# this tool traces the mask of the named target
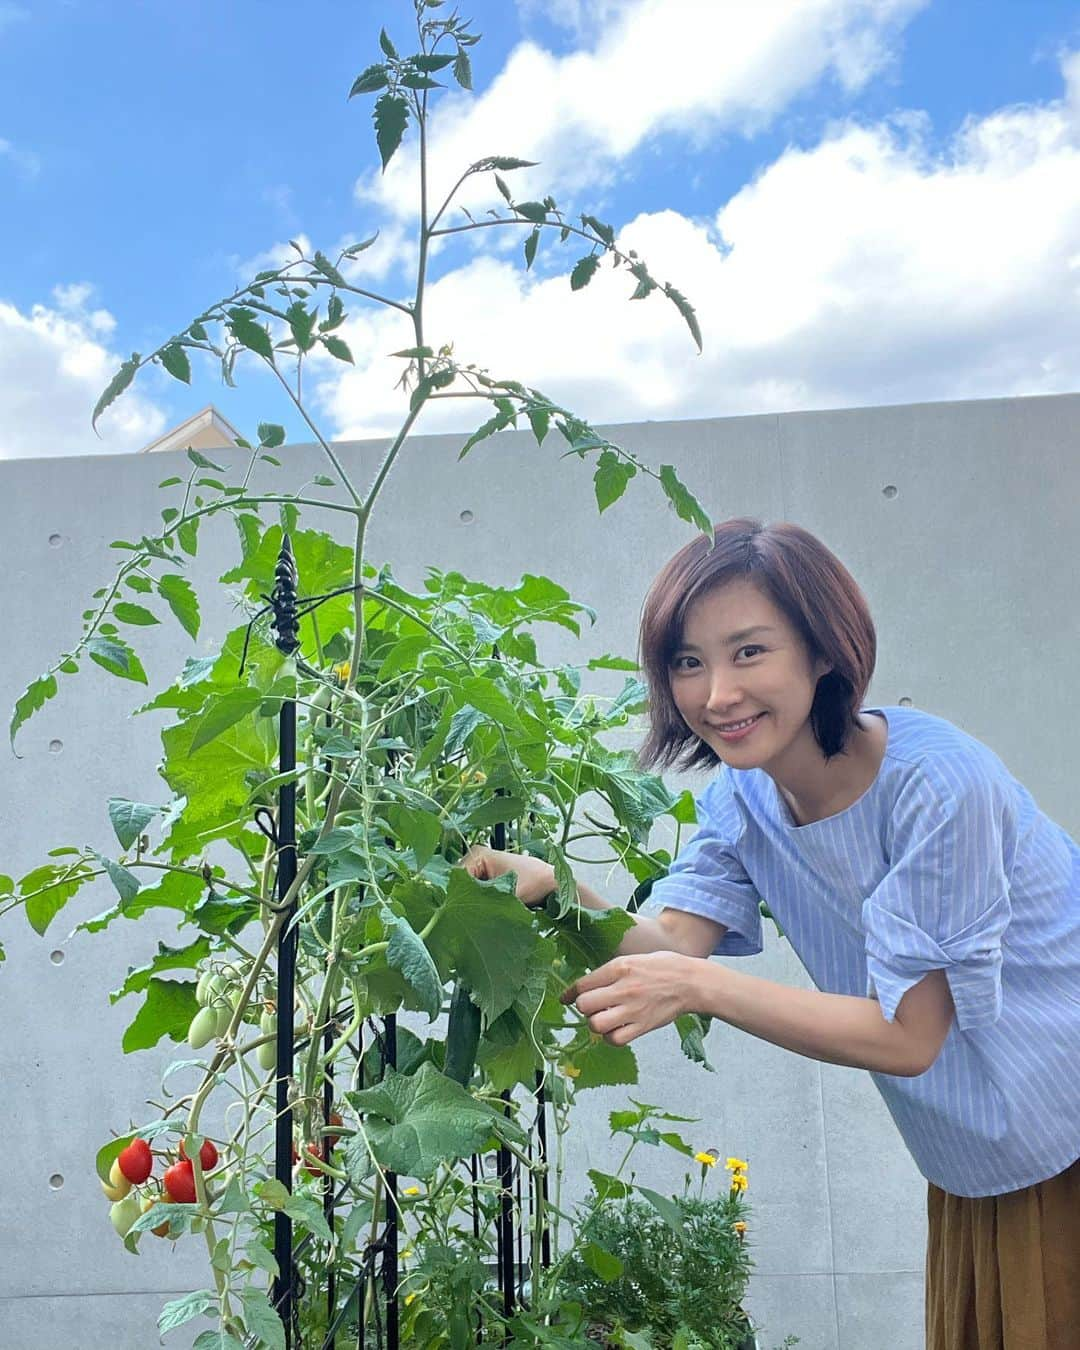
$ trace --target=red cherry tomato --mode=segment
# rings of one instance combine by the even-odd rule
[[[327,1151],[332,1151],[336,1145],[340,1137],[338,1134],[329,1133],[324,1136]],[[342,1117],[336,1111],[329,1116],[328,1124],[339,1126],[343,1124]]]
[[[328,1150],[325,1146],[321,1149],[311,1142],[304,1145],[304,1154],[306,1158],[312,1158],[324,1161],[328,1160]],[[312,1178],[320,1178],[326,1175],[318,1167],[314,1167],[305,1162],[305,1169]]]
[[[167,1198],[176,1203],[195,1203],[196,1195],[192,1161],[185,1159],[174,1164],[164,1172],[163,1182]]]
[[[199,1151],[200,1162],[204,1172],[210,1172],[216,1167],[219,1159],[218,1150],[212,1141],[204,1140]],[[179,1150],[181,1158],[186,1160],[187,1156],[184,1141],[180,1141]]]
[[[136,1185],[145,1182],[152,1172],[153,1162],[152,1152],[147,1141],[137,1137],[119,1153],[117,1160],[120,1170],[126,1179]]]

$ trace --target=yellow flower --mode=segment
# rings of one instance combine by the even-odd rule
[[[415,1196],[421,1193],[420,1187],[416,1186],[411,1186],[404,1189],[403,1194],[407,1196]]]
[[[748,1187],[748,1180],[745,1174],[736,1172],[732,1174],[730,1185],[730,1190],[744,1192]]]
[[[568,1078],[575,1079],[579,1077],[581,1073],[580,1067],[568,1063],[563,1066],[563,1072]]]
[[[348,660],[333,666],[333,674],[343,683],[347,681],[351,672],[351,664]]]
[[[694,1153],[694,1159],[703,1165],[709,1167],[715,1166],[718,1160],[714,1153],[705,1151]]]
[[[734,1231],[738,1234],[741,1240],[747,1229],[746,1221],[735,1221],[732,1226]]]
[[[726,1169],[735,1173],[748,1171],[748,1163],[736,1157],[730,1157],[726,1160],[725,1167]]]
[[[410,1259],[413,1255],[413,1250],[410,1248],[405,1250],[400,1254],[402,1259]]]
[[[405,1306],[409,1306],[418,1296],[416,1292],[410,1292],[405,1297]]]

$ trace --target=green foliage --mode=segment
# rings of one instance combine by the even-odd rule
[[[750,1327],[742,1306],[752,1264],[746,1244],[733,1225],[746,1222],[748,1212],[737,1191],[719,1199],[694,1196],[688,1192],[669,1199],[666,1216],[645,1199],[593,1197],[580,1212],[581,1247],[568,1261],[563,1277],[564,1295],[585,1307],[595,1335],[626,1331],[646,1334],[655,1350],[671,1350],[678,1345],[723,1350],[739,1350],[752,1341]]]
[[[210,1314],[220,1325],[197,1336],[199,1350],[283,1344],[281,1325],[265,1294],[276,1267],[267,1242],[275,1213],[285,1212],[309,1239],[300,1269],[317,1292],[331,1267],[351,1281],[388,1210],[384,1172],[418,1180],[398,1197],[418,1258],[406,1275],[408,1344],[471,1346],[492,1257],[497,1197],[486,1181],[470,1182],[460,1164],[504,1144],[520,1156],[536,1198],[542,1169],[527,1101],[540,1073],[563,1133],[578,1091],[637,1081],[634,1051],[599,1040],[558,995],[583,972],[611,958],[632,921],[621,909],[595,915],[578,907],[571,844],[588,838],[593,860],[627,866],[642,890],[665,871],[669,855],[648,850],[649,831],[662,815],[687,824],[687,804],[605,742],[643,709],[644,688],[632,677],[614,697],[582,691],[583,670],[635,670],[632,662],[611,655],[551,670],[542,657],[546,625],[578,635],[596,616],[554,580],[529,573],[505,587],[433,567],[415,591],[366,558],[366,532],[383,486],[428,405],[446,393],[477,401],[479,417],[460,454],[503,431],[527,425],[535,442],[591,466],[598,510],[611,508],[635,477],[655,482],[682,520],[708,530],[709,517],[671,465],[656,471],[540,390],[457,357],[451,337],[425,332],[426,263],[440,237],[480,227],[450,224],[448,214],[465,179],[489,174],[498,202],[483,225],[522,232],[525,267],[535,265],[541,238],[587,250],[570,269],[570,290],[583,290],[605,259],[635,279],[633,298],[664,294],[701,341],[692,307],[593,215],[568,218],[551,196],[517,202],[504,177],[535,162],[503,154],[466,164],[447,200],[418,220],[415,298],[405,304],[371,291],[362,272],[374,233],[332,256],[293,244],[293,257],[209,306],[148,356],[131,355],[97,401],[94,424],[149,363],[188,384],[193,352],[216,363],[231,386],[240,360],[267,368],[313,429],[328,469],[311,480],[325,497],[255,488],[253,474],[286,440],[282,424],[261,421],[236,467],[189,449],[184,473],[165,478],[159,527],[115,543],[117,575],[94,595],[77,641],[17,699],[10,738],[90,661],[115,678],[148,683],[135,641],[167,609],[192,641],[201,635],[201,601],[187,573],[205,532],[231,520],[238,556],[218,580],[246,611],[237,626],[136,711],[160,713],[162,806],[113,795],[107,810],[120,855],[66,846],[19,880],[0,876],[0,914],[21,905],[39,934],[95,880],[116,891],[112,906],[76,924],[95,934],[119,919],[174,916],[181,934],[134,965],[111,996],[138,1004],[121,1043],[126,1053],[188,1038],[200,1057],[179,1059],[166,1073],[191,1079],[138,1133],[175,1161],[181,1138],[197,1153],[201,1114],[211,1097],[239,1120],[220,1173],[197,1180],[196,1201],[143,1212],[123,1238],[130,1251],[167,1219],[170,1236],[206,1235],[213,1287],[167,1304],[162,1331]],[[403,420],[371,487],[361,492],[303,401],[308,356],[354,361],[341,328],[387,305],[405,313],[414,331],[402,352]],[[348,96],[371,96],[376,149],[383,172],[449,82],[471,89],[471,23],[436,0],[413,0],[416,50],[381,31],[377,56],[355,79]],[[286,785],[297,789],[296,1009],[277,1009],[276,949],[286,918],[278,902],[276,845],[264,830]],[[546,907],[527,911],[513,895],[513,876],[481,883],[460,864],[499,829],[517,850],[552,860],[557,886]],[[509,1326],[485,1312],[488,1341],[578,1346],[582,1310],[556,1303],[538,1278],[531,1307]],[[261,613],[288,533],[304,599],[296,657],[283,658]],[[272,1178],[275,1040],[294,1049],[293,1126],[301,1160],[289,1188]],[[367,1032],[373,1017],[403,1009],[428,1015],[424,1037],[399,1027],[397,1068],[386,1070]],[[604,1284],[624,1278],[626,1262],[593,1234],[583,1243],[581,1266]],[[298,705],[297,768],[278,772],[278,717],[286,700]],[[630,1146],[677,1138],[638,1109]],[[305,1326],[322,1344],[327,1328],[318,1292],[301,1309]],[[681,1018],[685,1052],[703,1061],[703,1023]],[[347,1309],[350,1333],[380,1305],[372,1289]],[[100,1180],[133,1136],[130,1130],[98,1151]],[[322,1116],[325,1084],[337,1084],[339,1124]],[[322,1207],[326,1176],[338,1190],[333,1232]],[[326,512],[353,531],[347,546],[326,529]],[[667,1201],[639,1189],[660,1222]],[[479,1233],[459,1224],[475,1200]],[[440,1036],[437,1019],[450,1003],[449,1030]]]

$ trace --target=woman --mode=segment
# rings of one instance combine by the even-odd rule
[[[638,916],[614,960],[577,982],[568,994],[596,1032],[621,1045],[694,1010],[810,1058],[869,1069],[929,1186],[926,1321],[929,1350],[1077,1350],[1080,1334],[1080,847],[1042,812],[993,752],[946,721],[911,708],[861,706],[876,662],[875,630],[863,596],[846,568],[818,539],[796,525],[734,519],[685,546],[656,578],[643,607],[640,651],[650,687],[651,730],[642,755],[645,764],[720,767],[698,802],[699,830],[652,892],[650,916]],[[701,959],[761,951],[760,901],[764,898],[818,989],[793,989]],[[467,865],[480,878],[515,871],[519,898],[536,904],[555,888],[551,866],[536,859],[478,849]],[[579,885],[581,902],[592,909],[608,907],[589,887]]]

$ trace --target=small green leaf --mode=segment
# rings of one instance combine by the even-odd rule
[[[549,430],[550,418],[550,409],[543,407],[531,407],[526,409],[526,414],[538,446],[542,444]]]
[[[585,1265],[605,1282],[609,1283],[617,1278],[623,1273],[624,1267],[621,1260],[595,1243],[588,1243],[581,1250],[581,1258]]]
[[[613,227],[600,221],[596,217],[589,215],[581,215],[582,223],[587,228],[591,228],[596,235],[610,248],[614,247],[615,235]]]
[[[66,865],[46,865],[33,871],[21,879],[19,886],[20,894],[25,897],[25,909],[27,920],[39,935],[43,935],[52,920],[94,873],[84,860],[80,859],[77,863]]]
[[[226,472],[224,466],[219,465],[205,456],[195,449],[189,447],[187,451],[187,456],[190,462],[196,467],[212,469],[217,472],[222,473]]]
[[[414,68],[426,73],[435,73],[446,68],[456,60],[455,56],[450,53],[421,53],[410,58],[410,63]]]
[[[181,1298],[165,1304],[158,1317],[158,1330],[163,1335],[197,1317],[208,1313],[212,1308],[216,1308],[218,1300],[215,1294],[207,1290],[203,1290],[188,1294]]]
[[[654,1208],[667,1225],[676,1233],[682,1233],[684,1229],[684,1219],[682,1210],[677,1201],[664,1196],[649,1188],[638,1185],[634,1187]]]
[[[527,269],[530,269],[534,260],[536,255],[540,232],[539,227],[534,227],[525,240],[524,249],[524,255]]]
[[[347,344],[341,338],[334,336],[325,336],[321,339],[327,351],[337,359],[354,365],[353,356]]]
[[[233,308],[228,311],[229,321],[229,330],[234,339],[242,346],[253,351],[268,361],[273,362],[273,344],[269,333],[266,328],[256,321],[252,311],[239,308]]]
[[[126,850],[130,848],[145,830],[152,820],[160,814],[160,807],[119,798],[110,798],[108,802],[109,817],[121,847]]]
[[[372,64],[357,76],[348,94],[348,99],[364,93],[376,92],[388,85],[388,68],[382,64]]]
[[[385,55],[393,60],[398,58],[398,53],[384,27],[381,29],[379,39],[380,46]]]
[[[101,855],[97,855],[114,886],[122,903],[131,900],[138,894],[140,887],[139,879],[130,871],[118,863]]]
[[[472,90],[472,76],[470,59],[465,49],[461,48],[458,52],[453,65],[453,74],[459,85],[466,90]]]
[[[400,144],[408,121],[409,109],[407,100],[402,96],[386,92],[376,102],[373,114],[377,144],[381,156],[382,170],[384,171]]]
[[[284,443],[286,434],[284,428],[277,424],[259,423],[258,428],[259,445],[266,448],[276,448]]]
[[[144,684],[148,683],[146,674],[139,659],[132,649],[118,637],[93,636],[87,643],[86,650],[92,660],[110,673],[120,677]]]
[[[514,212],[535,224],[541,224],[547,219],[547,209],[543,203],[534,201],[528,201],[519,203],[512,203]]]
[[[193,1343],[192,1350],[245,1350],[243,1343],[238,1340],[229,1332],[218,1328],[204,1330]]]
[[[594,475],[594,487],[598,508],[601,513],[622,496],[629,482],[636,474],[637,470],[632,462],[621,458],[611,450],[605,450],[600,455],[598,465]]]
[[[700,328],[694,308],[686,298],[686,297],[668,283],[664,288],[664,293],[675,305],[686,322],[700,353],[702,349],[702,337]]]
[[[346,287],[347,282],[338,270],[322,252],[315,251],[313,262],[316,269],[336,286]]]
[[[206,330],[202,323],[198,321],[194,321],[189,326],[187,332],[196,342],[206,342],[209,338]]]
[[[92,428],[96,430],[96,423],[103,412],[131,383],[139,367],[141,359],[139,353],[133,353],[130,359],[124,362],[105,390],[100,397],[93,411],[92,418]]]
[[[662,489],[679,517],[689,523],[697,525],[704,533],[711,534],[713,528],[709,517],[698,500],[680,480],[673,466],[664,464],[660,469],[659,479]]]
[[[148,626],[157,624],[161,621],[150,611],[142,606],[128,602],[120,602],[114,605],[112,612],[117,619],[126,624],[138,626]]]
[[[16,702],[9,728],[10,744],[14,747],[15,737],[20,727],[51,698],[55,697],[58,688],[55,676],[48,672],[32,682]]]
[[[191,378],[190,362],[182,345],[177,342],[173,342],[161,350],[159,354],[161,363],[169,374],[185,384],[190,384]]]
[[[570,280],[571,290],[576,291],[582,289],[590,282],[600,263],[600,254],[592,253],[580,259],[571,272]]]
[[[191,583],[185,578],[177,574],[165,574],[158,580],[158,591],[178,621],[193,640],[198,638],[200,624],[200,612],[197,597]]]
[[[378,230],[377,232],[367,239],[351,245],[343,250],[343,256],[349,258],[354,258],[360,253],[371,247],[376,241],[378,237]]]

